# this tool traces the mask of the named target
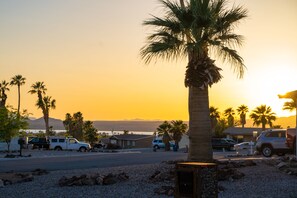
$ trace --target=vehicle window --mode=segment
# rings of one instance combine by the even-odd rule
[[[74,144],[76,141],[74,139],[70,139],[69,142],[69,143]]]
[[[284,131],[282,131],[280,135],[280,137],[286,137],[286,132]]]
[[[162,143],[162,140],[159,140],[158,143]]]
[[[51,141],[56,143],[57,141],[57,139],[51,139]]]
[[[65,141],[65,139],[59,139],[59,142],[64,143]]]

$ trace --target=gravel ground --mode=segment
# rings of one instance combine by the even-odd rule
[[[22,183],[10,185],[0,188],[0,198],[24,198],[28,197],[33,198],[37,197],[56,198],[98,197],[111,198],[138,198],[169,197],[164,195],[158,195],[154,193],[154,189],[163,186],[167,186],[174,185],[172,181],[162,182],[151,182],[149,179],[156,170],[164,170],[169,169],[173,165],[163,164],[157,164],[130,166],[113,168],[61,171],[53,171],[46,175],[34,176],[34,180],[31,182]],[[276,167],[269,165],[264,161],[257,161],[257,166],[239,168],[239,171],[244,173],[245,177],[241,179],[232,181],[220,181],[219,186],[223,187],[224,191],[219,192],[219,198],[263,198],[297,198],[297,177],[295,176],[288,175],[280,171]],[[97,186],[99,185],[89,186],[61,187],[58,184],[59,179],[63,176],[70,177],[75,176],[79,176],[83,174],[100,173],[98,174],[119,173],[123,171],[129,176],[129,180],[106,186]]]

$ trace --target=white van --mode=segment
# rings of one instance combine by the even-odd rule
[[[55,150],[75,150],[79,151],[84,152],[90,149],[92,149],[91,148],[90,144],[83,142],[78,141],[76,138],[66,137],[49,137],[49,140],[50,144],[49,148]]]

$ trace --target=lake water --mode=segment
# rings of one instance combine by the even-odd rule
[[[98,131],[99,134],[103,134],[104,133],[108,135],[119,135],[125,133],[122,131]],[[149,135],[153,135],[154,132],[138,131],[129,131],[129,134],[134,134]],[[43,129],[25,129],[27,130],[22,130],[28,133],[39,133],[40,131],[45,133],[45,130]],[[65,130],[54,130],[56,133],[65,132],[67,131]]]

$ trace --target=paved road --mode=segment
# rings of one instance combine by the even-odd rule
[[[55,170],[78,169],[99,168],[132,165],[142,164],[159,163],[163,161],[171,160],[186,159],[188,154],[181,152],[139,152],[135,152],[115,153],[81,153],[78,155],[66,155],[43,157],[33,157],[17,159],[0,160],[0,172],[15,171],[31,171],[38,168],[49,170]]]

